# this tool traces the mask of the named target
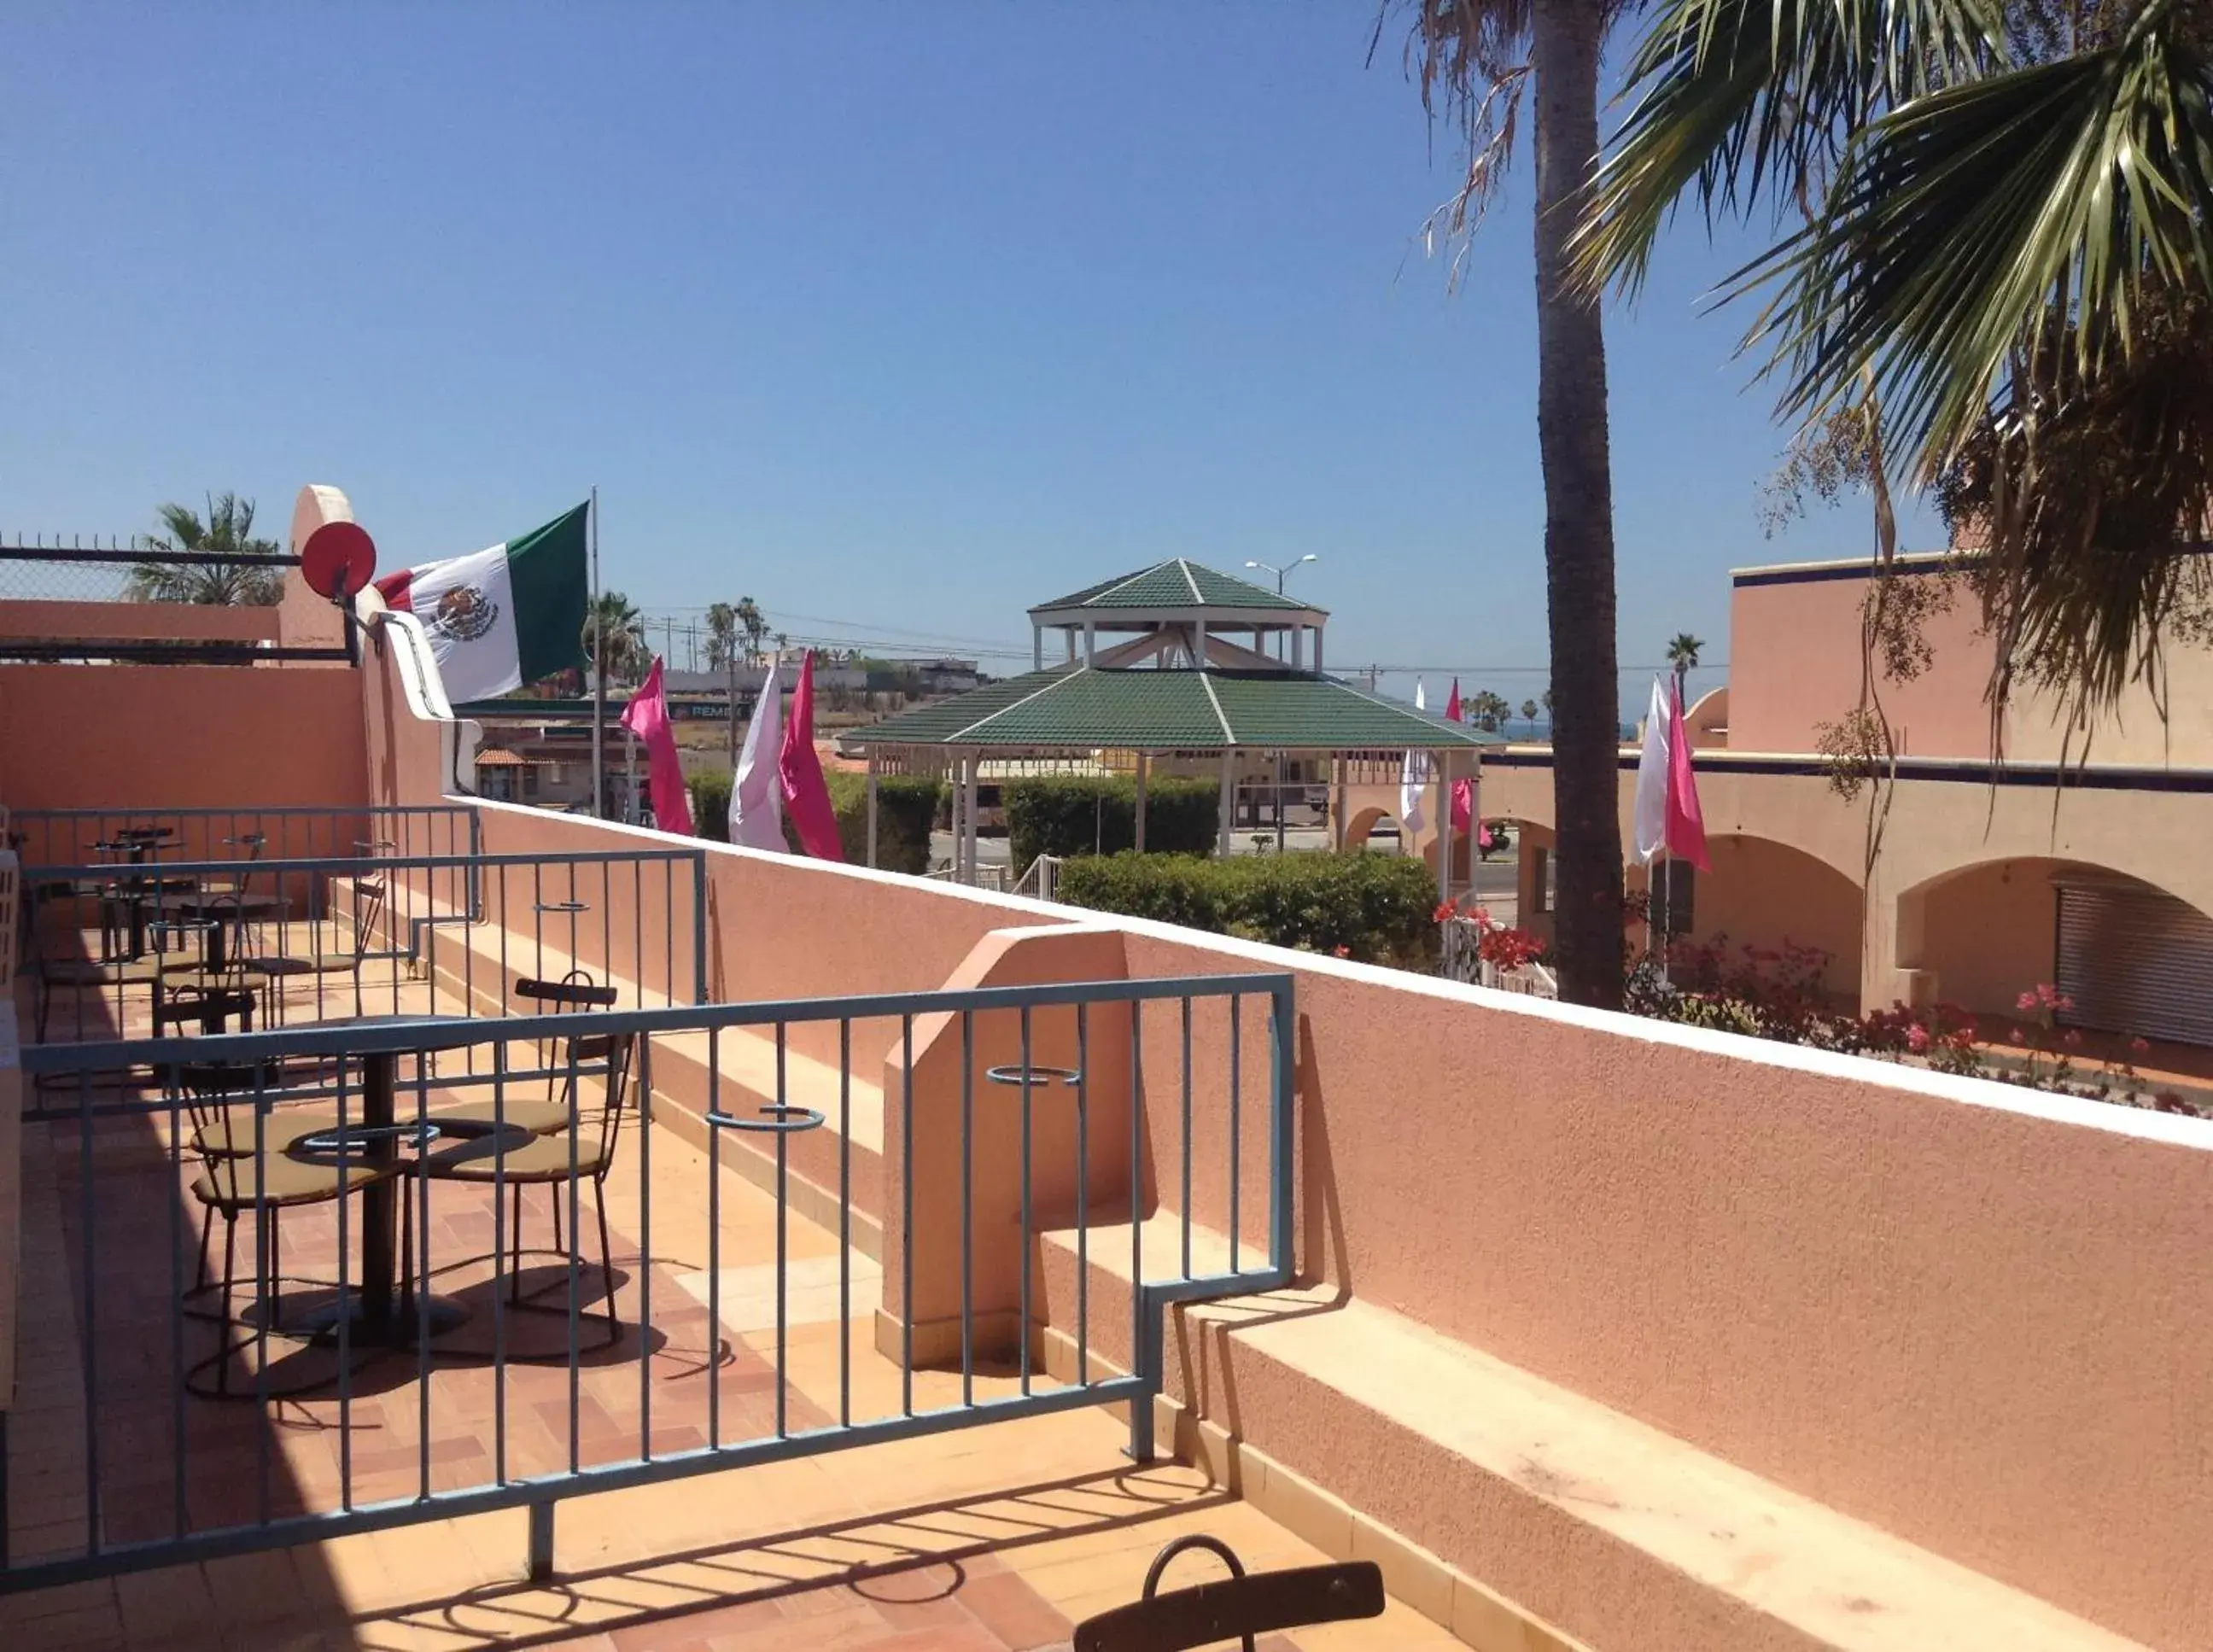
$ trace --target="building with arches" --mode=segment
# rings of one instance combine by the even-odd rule
[[[2055,981],[2076,1005],[2061,1016],[2093,1031],[2213,1047],[2213,865],[2203,851],[2213,819],[2213,649],[2171,639],[2162,694],[2137,684],[2115,713],[2073,739],[2054,697],[2029,688],[1994,718],[1984,698],[1993,648],[1949,553],[1900,558],[1898,577],[1912,582],[1923,668],[1909,681],[1876,680],[1898,756],[1881,783],[1850,786],[1824,745],[1861,701],[1862,613],[1872,588],[1864,561],[1753,567],[1734,571],[1728,686],[1704,695],[1687,714],[1713,868],[1676,886],[1679,932],[1771,948],[1790,941],[1829,953],[1829,990],[1862,1005],[1952,1003],[1983,1015],[2009,1016],[2023,990]],[[1522,922],[1544,931],[1552,811],[1550,749],[1523,745],[1485,754],[1484,814],[1522,821],[1519,884]],[[1638,752],[1621,753],[1621,816],[1627,836]]]

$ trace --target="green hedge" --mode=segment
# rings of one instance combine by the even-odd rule
[[[938,782],[907,777],[883,777],[878,783],[878,865],[883,869],[918,875],[929,869],[930,829],[943,788]],[[865,777],[844,771],[828,771],[826,777],[847,863],[863,866],[867,860],[867,790]],[[717,772],[697,774],[689,778],[696,833],[701,838],[726,842],[730,775]],[[784,835],[796,853],[800,846],[787,816]]]
[[[1064,857],[1119,853],[1135,847],[1135,780],[1071,776],[1052,776],[1009,780],[1000,786],[1009,831],[1010,863],[1019,872],[1042,853]],[[1219,830],[1219,785],[1214,781],[1154,777],[1147,788],[1147,853],[1204,854],[1214,848]]]
[[[1306,950],[1424,969],[1433,968],[1438,945],[1435,878],[1423,861],[1404,856],[1316,851],[1210,860],[1192,856],[1125,854],[1071,860],[1060,869],[1058,895],[1065,903]]]

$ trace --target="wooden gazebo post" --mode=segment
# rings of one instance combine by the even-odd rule
[[[1147,795],[1148,790],[1149,753],[1141,748],[1136,754],[1136,783],[1134,833],[1134,848],[1137,852],[1144,852],[1146,846]]]

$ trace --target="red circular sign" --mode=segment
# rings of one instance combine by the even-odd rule
[[[309,587],[319,594],[335,601],[350,597],[366,587],[375,569],[374,541],[363,528],[351,521],[331,521],[315,529],[301,550],[302,575]]]

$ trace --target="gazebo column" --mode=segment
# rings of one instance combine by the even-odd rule
[[[1316,625],[1314,629],[1314,671],[1318,674],[1323,672],[1323,629]]]
[[[1294,669],[1303,669],[1304,640],[1306,628],[1302,625],[1292,627],[1290,634],[1290,662]]]
[[[1043,659],[1043,628],[1034,623],[1033,626],[1033,670],[1041,670]]]
[[[1234,822],[1235,764],[1235,748],[1224,748],[1221,769],[1217,850],[1219,856],[1226,859],[1230,856]]]
[[[1192,664],[1198,668],[1204,668],[1207,663],[1206,655],[1207,632],[1204,619],[1201,618],[1195,622],[1193,631]]]
[[[978,798],[981,760],[980,753],[971,753],[968,765],[968,797],[966,824],[966,837],[967,863],[967,880],[972,886],[978,881],[979,865],[978,849]]]
[[[1134,820],[1134,847],[1137,852],[1144,852],[1146,845],[1147,802],[1149,753],[1142,749],[1137,752],[1136,759],[1136,783]]]
[[[1349,827],[1349,764],[1342,753],[1331,756],[1332,779],[1330,802],[1334,850],[1342,854],[1346,850]]]
[[[1438,848],[1437,881],[1439,905],[1450,900],[1453,839],[1452,806],[1452,771],[1454,753],[1447,750],[1439,752],[1432,765],[1436,777],[1436,815]]]
[[[872,744],[869,749],[866,775],[867,831],[866,845],[866,865],[872,869],[877,869],[878,863],[879,750]]]
[[[1087,620],[1084,626],[1083,641],[1083,655],[1085,666],[1089,667],[1095,665],[1096,622]]]

